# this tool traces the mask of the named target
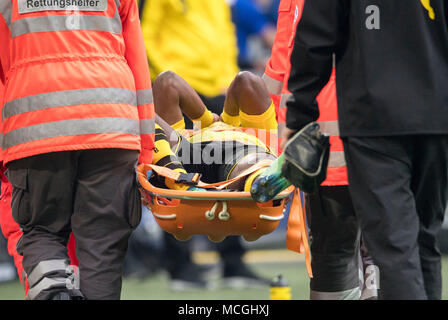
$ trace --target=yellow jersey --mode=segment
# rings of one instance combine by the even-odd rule
[[[178,74],[190,84],[196,91],[205,96],[215,96],[224,93],[238,72],[237,59],[237,45],[235,31],[231,18],[231,10],[225,0],[146,0],[143,7],[141,17],[141,23],[150,66],[151,75],[153,79],[163,71],[170,70]]]
[[[255,136],[251,134],[236,130],[237,128],[233,126],[220,121],[218,121],[207,127],[203,129],[194,132],[187,140],[191,143],[197,143],[213,141],[224,141],[222,142],[230,141],[239,142],[245,145],[255,145],[267,150],[269,149],[262,141]]]

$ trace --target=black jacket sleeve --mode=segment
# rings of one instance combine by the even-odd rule
[[[301,20],[297,26],[291,58],[291,70],[288,82],[288,89],[292,94],[287,103],[286,124],[288,128],[299,130],[309,123],[316,120],[319,116],[319,110],[315,99],[323,87],[328,83],[333,68],[333,56],[343,45],[348,33],[345,29],[348,24],[349,0],[306,0]]]

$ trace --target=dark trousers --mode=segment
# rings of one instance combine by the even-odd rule
[[[138,156],[138,151],[119,149],[97,149],[78,151],[56,152],[25,158],[11,162],[8,166],[8,177],[13,186],[12,205],[12,214],[23,230],[23,235],[18,244],[18,252],[23,255],[23,265],[25,272],[29,275],[35,266],[42,261],[57,259],[68,259],[66,246],[71,232],[75,233],[76,255],[79,261],[80,287],[82,293],[88,299],[120,299],[123,264],[129,236],[141,219],[141,205],[140,196],[136,183],[135,172]]]
[[[437,236],[443,220],[445,207],[447,202],[448,182],[448,135],[417,135],[413,136],[359,138],[347,138],[343,139],[349,177],[350,191],[366,245],[375,263],[379,268],[380,299],[441,299],[441,255],[438,247]]]
[[[307,194],[305,199],[307,218],[310,231],[313,278],[311,279],[310,288],[316,299],[341,299],[348,296],[358,299],[360,294],[359,285],[360,231],[348,189],[348,186],[332,186],[330,187],[320,187],[314,195]]]

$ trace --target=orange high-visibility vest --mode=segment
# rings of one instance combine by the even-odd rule
[[[267,86],[276,107],[279,128],[285,123],[286,109],[286,101],[291,94],[287,88],[287,81],[289,77],[291,65],[290,58],[292,52],[297,25],[301,17],[305,0],[281,0],[279,7],[279,12],[277,26],[277,31],[272,49],[271,56],[267,64],[263,78]],[[317,101],[319,105],[320,115],[318,121],[321,127],[322,132],[330,135],[330,156],[327,174],[327,178],[321,185],[326,186],[347,185],[348,183],[346,164],[343,151],[343,145],[339,135],[339,130],[337,108],[335,70],[333,72],[328,83],[322,90],[318,96]]]
[[[149,69],[139,19],[137,2],[132,0],[0,0],[0,57],[5,80],[4,105],[2,111],[2,142],[4,163],[17,159],[50,152],[102,148],[116,148],[141,150],[139,162],[151,163],[154,137],[154,111]]]
[[[3,107],[3,102],[4,88],[4,84],[2,79],[1,76],[0,77],[0,111]],[[3,155],[2,157],[3,153],[1,142],[0,145],[0,168],[2,164]],[[4,123],[0,122],[0,135],[1,137],[2,128],[3,124]],[[0,75],[2,74],[2,68],[0,63]]]

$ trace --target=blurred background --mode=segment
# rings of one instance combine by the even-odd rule
[[[276,275],[282,275],[291,286],[292,299],[307,300],[309,296],[309,281],[303,256],[286,249],[286,229],[288,213],[274,232],[253,242],[248,242],[241,239],[226,240],[225,250],[211,242],[204,236],[197,236],[185,243],[180,243],[160,228],[149,210],[144,208],[141,223],[131,237],[124,272],[122,299],[189,300],[225,299],[242,300],[260,300],[269,299],[269,283]],[[269,57],[275,34],[278,7],[280,0],[139,0],[142,24],[151,72],[153,78],[165,70],[175,71],[194,87],[209,107],[222,108],[225,90],[239,70],[249,70],[261,76]],[[6,250],[6,240],[0,235],[0,300],[24,299],[24,290],[18,280],[13,262]],[[448,220],[446,220],[440,235],[441,250],[445,257],[443,261],[444,287],[448,277]],[[240,266],[232,278],[224,276],[229,264]],[[237,258],[226,259],[224,254],[232,256],[232,250],[238,253]],[[227,278],[249,280],[240,282],[229,282]],[[443,299],[447,299],[448,295],[444,289]]]
[[[261,76],[264,72],[267,60],[269,59],[276,31],[276,27],[278,14],[278,8],[280,0],[228,0],[231,6],[232,16],[232,21],[235,26],[238,51],[238,65],[241,70],[249,70]]]

